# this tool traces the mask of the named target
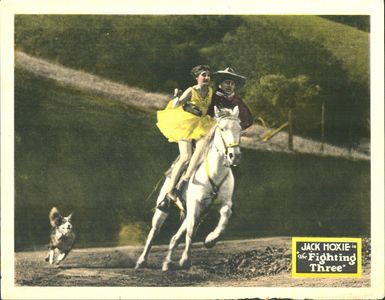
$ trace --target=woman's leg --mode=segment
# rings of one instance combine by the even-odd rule
[[[185,173],[181,178],[177,187],[177,191],[181,194],[186,186],[190,178],[195,170],[197,166],[197,164],[205,148],[209,143],[215,131],[215,127],[213,127],[204,137],[196,141],[195,149],[190,160],[190,162],[187,169]]]
[[[172,169],[169,185],[167,190],[167,194],[170,194],[175,186],[177,182],[185,164],[188,164],[191,158],[192,154],[192,142],[188,140],[180,140],[182,141],[178,141],[179,150],[180,154],[178,161],[177,161]]]
[[[203,151],[204,147],[207,144],[205,143],[206,139],[204,138],[202,138],[198,140],[197,139],[195,149],[190,160],[190,162],[187,169],[185,173],[181,179],[181,181],[188,181],[196,167],[196,166]]]

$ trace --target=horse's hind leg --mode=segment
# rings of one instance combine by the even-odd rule
[[[164,260],[162,267],[162,271],[168,271],[172,262],[172,255],[174,250],[178,245],[181,237],[186,230],[186,219],[185,219],[178,230],[176,234],[171,238],[167,254]]]
[[[163,212],[158,209],[157,208],[152,219],[152,227],[147,237],[146,243],[143,251],[141,255],[138,259],[136,264],[135,269],[138,269],[146,265],[148,256],[150,252],[152,245],[154,239],[159,232],[162,226],[168,215],[168,214]]]

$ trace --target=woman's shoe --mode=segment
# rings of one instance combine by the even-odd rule
[[[157,206],[158,209],[165,213],[169,213],[170,211],[170,205],[171,199],[166,195],[165,197]]]

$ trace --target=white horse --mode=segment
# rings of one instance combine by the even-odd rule
[[[179,263],[180,267],[186,267],[190,266],[190,256],[192,240],[194,229],[202,216],[202,214],[209,206],[216,197],[220,202],[220,218],[216,227],[205,239],[204,245],[209,248],[214,246],[225,229],[227,225],[232,212],[232,198],[234,187],[234,178],[230,167],[238,164],[241,155],[240,148],[240,140],[241,130],[238,107],[232,109],[224,109],[220,110],[215,107],[215,112],[216,124],[211,139],[208,144],[207,149],[197,170],[190,180],[187,188],[184,194],[184,199],[186,199],[187,213],[186,217],[177,232],[171,239],[167,255],[163,263],[162,270],[167,272],[172,262],[171,258],[174,250],[183,234],[186,233],[186,238],[185,249]],[[153,240],[169,214],[156,208],[152,221],[152,227],[148,235],[144,249],[138,260],[135,268],[137,269],[145,265],[152,245]],[[164,183],[157,200],[157,205],[164,199],[169,179],[168,177]]]

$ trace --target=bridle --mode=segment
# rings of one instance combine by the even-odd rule
[[[218,127],[219,129],[219,135],[223,144],[225,151],[224,153],[227,157],[228,153],[228,150],[231,148],[239,147],[240,145],[238,140],[238,142],[234,141],[230,143],[226,143],[226,142],[223,136],[221,128],[219,128],[218,123],[215,128],[215,131]],[[220,119],[229,119],[239,121],[239,119],[238,118],[230,117],[223,117]],[[216,147],[218,152],[219,152],[219,149],[215,146]]]
[[[212,188],[212,198],[215,199],[221,186],[226,179],[228,175],[228,172],[224,178],[217,184],[215,183],[212,178],[210,174],[208,158],[207,154],[206,153],[205,160],[205,166],[206,174],[209,180],[210,184]],[[215,128],[214,129],[214,133],[218,127],[219,129],[219,135],[224,146],[225,150],[224,154],[227,156],[230,148],[234,148],[240,146],[239,142],[234,141],[230,143],[226,143],[226,142],[223,136],[222,131],[217,124]],[[222,119],[227,118],[225,119],[230,119],[238,121],[240,119],[228,116],[227,116],[220,119]],[[214,143],[214,145],[218,153],[220,153],[220,151]]]

